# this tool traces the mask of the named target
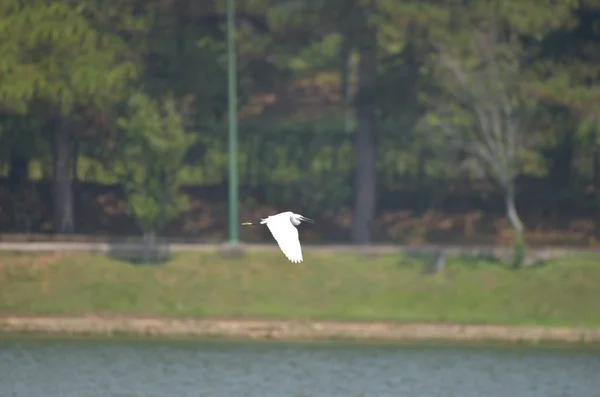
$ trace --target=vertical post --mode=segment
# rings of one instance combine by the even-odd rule
[[[236,69],[235,38],[235,23],[234,16],[235,12],[233,0],[227,0],[227,21],[228,43],[228,106],[229,128],[229,204],[229,239],[231,244],[238,244],[238,213],[237,209],[238,201],[238,184],[237,161],[237,92]]]

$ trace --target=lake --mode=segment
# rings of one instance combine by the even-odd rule
[[[260,397],[282,396],[297,397],[357,397],[361,396],[454,397],[596,397],[600,394],[600,351],[596,349],[509,347],[357,344],[341,343],[313,343],[137,340],[104,340],[82,339],[69,340],[0,338],[0,397],[230,397],[237,396]]]

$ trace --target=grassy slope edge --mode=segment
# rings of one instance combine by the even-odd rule
[[[515,271],[497,263],[477,259],[451,258],[445,270],[435,275],[424,274],[425,260],[392,254],[368,258],[351,254],[327,253],[307,253],[303,265],[290,264],[277,252],[257,252],[238,259],[223,259],[215,253],[178,253],[161,265],[136,265],[119,259],[83,254],[0,255],[0,315],[78,315],[93,313],[184,318],[189,317],[204,317],[353,320],[358,321],[383,320],[406,322],[435,322],[479,324],[590,327],[600,327],[600,259],[592,256],[577,256],[552,261],[545,265]]]

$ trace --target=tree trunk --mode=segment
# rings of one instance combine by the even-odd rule
[[[596,145],[593,152],[592,171],[592,177],[593,185],[596,190],[600,188],[600,146]]]
[[[417,167],[416,184],[417,188],[423,187],[425,183],[426,171],[426,167],[428,158],[428,154],[426,149],[419,149],[417,160]]]
[[[507,212],[507,215],[514,231],[513,244],[512,266],[516,269],[520,268],[525,265],[526,259],[526,250],[523,236],[524,230],[524,226],[520,218],[516,209],[515,202],[514,182],[510,183],[509,184],[505,191],[505,196]]]
[[[156,226],[156,231],[158,232],[162,231],[163,227],[165,227],[167,220],[167,191],[166,193],[167,185],[167,176],[165,170],[160,170],[158,174],[159,184],[160,182],[162,194],[160,200],[160,205],[159,216],[158,221]]]
[[[28,177],[29,157],[25,155],[13,153],[10,157],[8,181],[9,183],[9,190],[14,194],[19,192],[23,187],[27,181]]]
[[[510,222],[512,227],[516,234],[516,237],[520,238],[524,231],[524,226],[518,214],[515,204],[515,196],[514,187],[512,184],[506,188],[505,197],[507,216]]]
[[[352,108],[349,106],[351,101],[352,93],[352,50],[349,39],[344,39],[341,51],[341,86],[343,101],[345,107],[344,112],[344,129],[346,133],[351,133],[353,129],[353,119]]]
[[[73,190],[71,176],[72,165],[71,138],[68,127],[64,121],[59,123],[55,131],[54,140],[54,168],[53,193],[54,215],[54,229],[55,233],[73,233],[75,228],[73,201]]]
[[[72,171],[72,180],[74,185],[77,184],[78,180],[78,162],[79,148],[79,144],[76,140],[72,142],[73,149],[72,152],[72,159],[71,163]]]
[[[145,245],[142,255],[142,260],[144,264],[148,264],[157,259],[156,246],[156,235],[155,231],[143,231],[143,238]]]
[[[357,105],[358,128],[355,141],[356,163],[355,206],[353,220],[353,241],[360,244],[369,243],[371,239],[372,227],[375,215],[376,197],[376,117],[372,104],[372,98],[365,98],[364,91],[373,81],[376,75],[376,33],[370,28],[366,33],[359,49],[360,57],[358,68],[358,77],[359,95],[362,95]]]
[[[27,185],[28,177],[29,157],[20,153],[13,149],[9,161],[8,188],[13,208],[11,217],[14,227],[19,231],[23,226],[27,231],[27,220],[28,216],[27,203],[27,193],[26,189]]]

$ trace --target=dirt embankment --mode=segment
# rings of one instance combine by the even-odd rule
[[[587,343],[600,343],[600,329],[589,329],[484,325],[421,324],[404,324],[380,322],[358,322],[310,321],[206,319],[183,320],[152,318],[140,318],[86,316],[82,317],[8,317],[0,318],[0,334],[93,335],[101,336],[128,335],[170,337],[215,337],[251,339],[299,339],[306,340],[341,339],[395,341],[438,340],[461,341],[541,342],[545,341]]]

